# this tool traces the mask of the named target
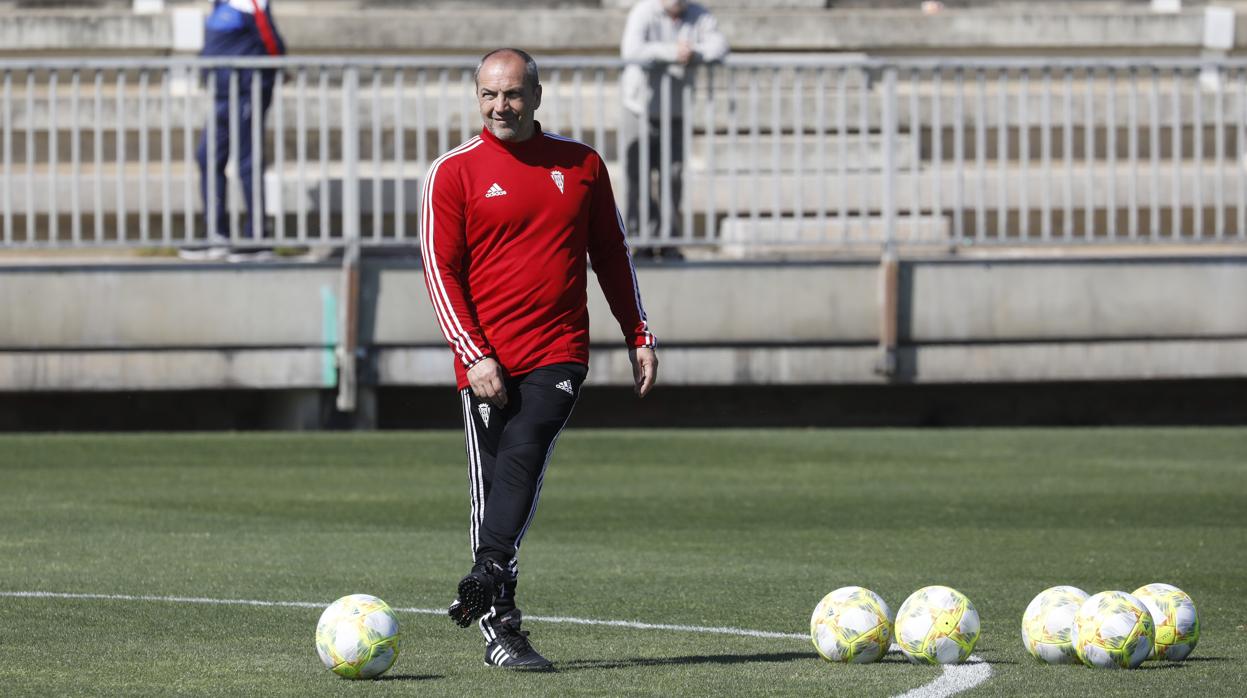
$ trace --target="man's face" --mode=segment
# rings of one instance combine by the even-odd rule
[[[687,7],[687,0],[662,0],[663,8],[670,17],[675,18],[682,16]]]
[[[477,89],[478,102],[484,125],[499,140],[513,142],[526,140],[534,134],[534,114],[541,101],[541,85],[525,85],[524,80],[524,61],[516,54],[504,53],[490,58],[481,68],[478,76]]]

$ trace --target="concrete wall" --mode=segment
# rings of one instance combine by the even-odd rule
[[[664,382],[675,385],[809,385],[1225,378],[1247,377],[1247,255],[1119,259],[940,259],[904,261],[901,270],[899,372],[890,377],[877,373],[882,316],[878,265],[871,260],[801,264],[654,264],[637,270],[653,329],[660,339]],[[331,264],[193,265],[157,262],[87,266],[26,265],[0,267],[0,392],[252,388],[333,388],[337,381],[333,351],[338,339],[340,269]],[[384,386],[449,385],[452,361],[431,314],[418,262],[368,260],[362,273],[359,330],[363,383]],[[593,381],[606,385],[627,385],[631,377],[617,326],[591,280]]]

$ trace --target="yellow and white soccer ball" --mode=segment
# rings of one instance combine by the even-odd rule
[[[1078,610],[1088,597],[1087,592],[1072,586],[1055,586],[1040,593],[1030,603],[1023,614],[1021,630],[1024,646],[1033,657],[1049,664],[1078,664],[1079,660],[1071,641],[1071,631]]]
[[[909,596],[897,611],[895,625],[896,642],[911,663],[942,664],[959,663],[968,658],[977,643],[980,633],[980,621],[978,613],[968,598],[957,590],[944,586],[929,586],[918,590]]]
[[[877,661],[887,652],[892,640],[893,618],[891,610],[885,601],[871,590],[858,586],[847,586],[835,590],[826,595],[815,608],[810,620],[810,632],[813,643],[820,656],[829,662],[868,663]]]
[[[1155,628],[1155,642],[1154,649],[1149,658],[1177,661],[1186,659],[1199,641],[1200,627],[1196,608],[1191,597],[1179,588],[1163,583],[1152,583],[1133,591],[1133,595],[1143,602],[1152,616]]]
[[[316,633],[317,652],[325,666],[342,677],[353,679],[366,679],[378,677],[392,666],[399,652],[399,624],[394,612],[382,599],[366,594],[353,594],[339,599],[326,608],[319,620]]]
[[[1105,591],[1092,596],[1083,603],[1076,615],[1071,634],[1071,641],[1080,660],[1088,666],[1104,668],[1136,668],[1148,657],[1153,648],[1155,635],[1153,618],[1143,602],[1134,596],[1122,591]]]

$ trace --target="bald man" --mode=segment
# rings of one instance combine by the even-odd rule
[[[460,582],[448,615],[463,628],[476,623],[485,639],[485,664],[520,669],[552,669],[552,663],[536,651],[520,628],[522,614],[516,604],[519,547],[535,515],[545,473],[557,440],[572,411],[588,371],[587,261],[591,264],[621,332],[632,363],[636,394],[643,398],[655,384],[658,361],[622,225],[603,158],[588,145],[544,131],[534,117],[543,96],[536,64],[524,50],[503,48],[483,56],[476,70],[475,85],[483,126],[481,133],[434,161],[424,181],[421,239],[426,284],[440,327],[452,351],[464,421],[469,470],[471,570]]]

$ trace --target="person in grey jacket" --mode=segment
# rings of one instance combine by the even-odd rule
[[[664,129],[670,133],[670,166],[671,238],[681,237],[679,228],[684,155],[683,126],[685,107],[682,100],[683,88],[694,83],[694,64],[720,61],[729,53],[729,47],[712,14],[700,4],[683,0],[638,0],[629,13],[621,43],[622,59],[642,62],[630,65],[624,71],[621,87],[623,104],[632,117],[625,119],[627,186],[626,226],[645,240],[660,236],[662,188],[658,174],[661,170],[661,135]],[[641,173],[641,120],[648,120],[648,172]],[[669,122],[662,122],[662,84],[666,75],[670,82]],[[641,230],[641,186],[650,190],[646,230]],[[658,256],[680,258],[678,248],[665,246],[656,250]]]

